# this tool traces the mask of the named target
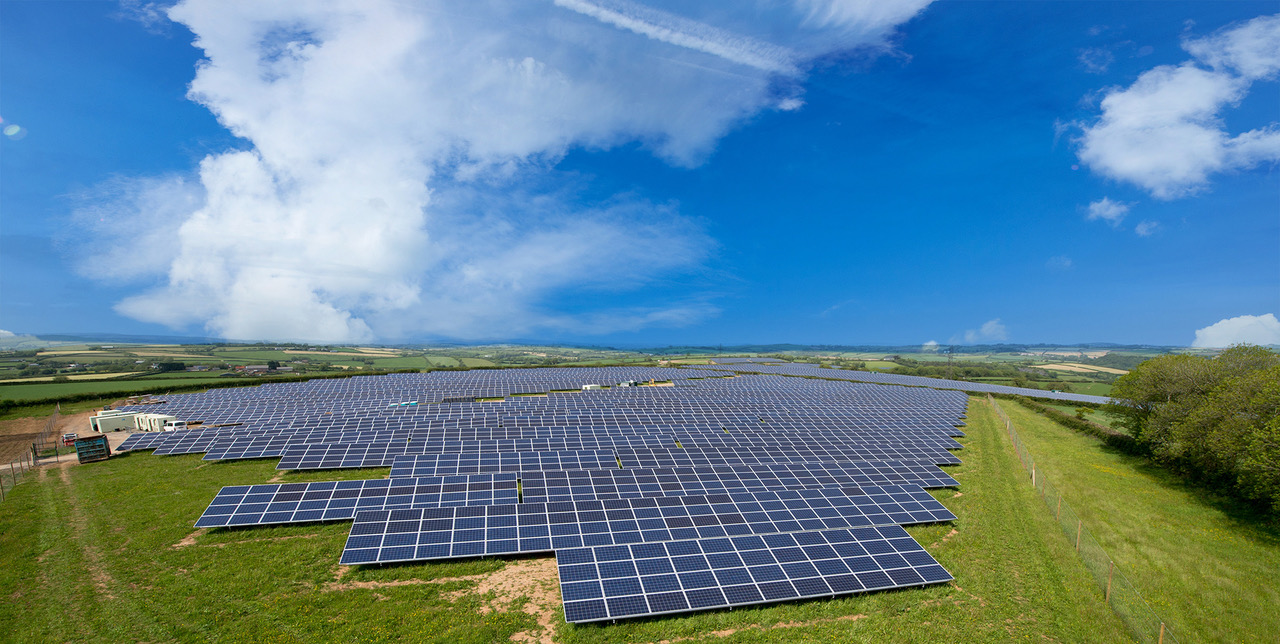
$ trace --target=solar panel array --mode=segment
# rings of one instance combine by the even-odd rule
[[[926,490],[958,484],[939,467],[957,463],[967,396],[961,392],[771,375],[737,375],[725,369],[782,369],[792,366],[734,362],[724,368],[682,369],[628,368],[540,369],[388,375],[282,384],[163,397],[144,411],[162,411],[198,425],[186,431],[132,435],[118,451],[154,450],[157,455],[200,454],[207,460],[279,458],[279,470],[390,467],[389,478],[231,486],[222,489],[195,524],[207,528],[352,520],[352,529],[339,561],[351,565],[542,552],[556,553],[567,621],[584,622],[933,584],[952,579],[900,526],[954,520],[954,516]],[[669,386],[617,386],[625,381],[652,382]],[[583,392],[584,384],[613,385]]]
[[[859,382],[953,389],[966,392],[1007,394],[1066,401],[1105,404],[1111,400],[1107,397],[991,384],[876,372],[856,371],[794,363],[768,364],[754,360],[740,362],[724,363],[722,368],[742,372],[839,379]]]

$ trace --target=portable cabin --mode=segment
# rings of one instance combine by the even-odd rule
[[[124,412],[116,410],[111,410],[102,412],[89,418],[91,429],[96,432],[103,433],[123,430],[128,431],[136,428],[134,417],[138,415],[137,412]]]

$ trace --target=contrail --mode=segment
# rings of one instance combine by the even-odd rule
[[[736,34],[665,12],[629,2],[614,0],[605,5],[599,0],[555,0],[556,5],[656,40],[710,54],[732,62],[769,72],[792,76],[799,75],[799,70],[793,61],[798,57],[789,49]]]

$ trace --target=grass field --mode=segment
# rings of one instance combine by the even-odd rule
[[[88,373],[65,375],[66,379],[72,381],[97,380],[109,379],[129,375],[135,372],[114,372],[112,373]],[[2,382],[9,383],[25,383],[52,382],[56,376],[48,376],[7,379]]]
[[[1255,515],[1233,502],[1188,485],[1144,459],[1113,452],[1094,439],[1074,432],[1012,402],[1001,402],[1036,461],[1038,468],[1060,491],[1106,551],[1183,642],[1204,641],[1236,642],[1275,641],[1280,628],[1280,527],[1276,519]],[[1094,414],[1094,421],[1106,421],[1105,416]]]
[[[1080,383],[1072,382],[1071,387],[1072,393],[1100,396],[1109,396],[1112,388],[1112,384],[1098,382]]]
[[[170,378],[106,381],[87,381],[60,383],[21,384],[0,386],[0,400],[13,400],[17,401],[32,400],[87,393],[120,392],[151,390],[158,387],[171,386],[175,387],[214,383],[226,383],[230,378],[207,377],[203,378],[185,377]]]
[[[1050,515],[1021,478],[1017,462],[985,403],[972,404],[962,465],[947,469],[961,482],[961,489],[934,493],[960,517],[954,523],[908,529],[956,578],[956,582],[920,589],[595,625],[572,626],[563,622],[552,568],[544,558],[469,561],[344,569],[336,564],[350,524],[317,524],[270,528],[194,531],[191,526],[221,485],[263,482],[277,475],[272,461],[202,462],[199,455],[168,457],[134,454],[84,466],[45,469],[17,487],[0,508],[0,588],[7,600],[0,605],[0,630],[12,641],[367,641],[505,642],[515,634],[553,631],[557,642],[650,642],[686,638],[713,642],[976,641],[1041,640],[1106,642],[1128,640],[1127,632],[1101,600],[1101,594]],[[386,476],[385,469],[283,475],[285,482]]]

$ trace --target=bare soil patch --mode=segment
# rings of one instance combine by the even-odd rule
[[[299,535],[259,538],[208,544],[198,544],[197,539],[210,531],[206,528],[199,528],[170,547],[174,549],[195,546],[213,548],[222,548],[232,545],[239,545],[251,543],[261,543],[314,538],[320,535],[315,533]]]
[[[453,601],[465,596],[474,595],[484,596],[488,598],[478,611],[482,614],[509,611],[526,599],[518,609],[537,618],[537,628],[512,635],[511,641],[544,644],[553,644],[554,626],[561,607],[557,567],[555,557],[540,557],[514,561],[496,572],[477,575],[430,579],[410,579],[390,581],[341,581],[351,567],[339,566],[335,573],[335,581],[323,585],[322,590],[328,592],[362,589],[370,590],[402,586],[449,583],[463,581],[474,581],[477,585],[446,595]]]
[[[208,532],[208,528],[199,528],[170,547],[176,549],[195,545],[198,538]]]
[[[9,419],[0,421],[0,465],[4,465],[29,453],[31,444],[37,440],[48,420],[48,416]],[[88,434],[88,418],[92,415],[92,411],[59,417],[51,433],[53,439],[58,439],[64,433],[76,432],[83,436]]]
[[[945,543],[955,536],[959,534],[956,529],[951,529],[939,542],[935,542],[930,544],[929,548],[936,548],[941,545]]]

